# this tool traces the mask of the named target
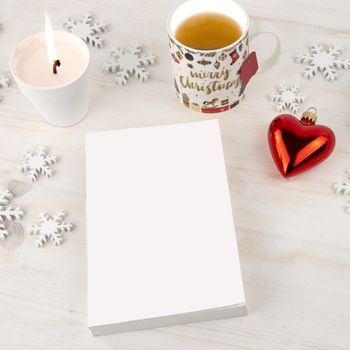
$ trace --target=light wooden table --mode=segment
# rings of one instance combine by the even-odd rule
[[[68,219],[77,224],[74,232],[66,234],[66,243],[59,249],[49,244],[43,249],[34,248],[30,235],[17,235],[0,246],[0,350],[79,349],[177,350],[182,349],[214,350],[233,349],[272,350],[291,349],[350,350],[350,217],[340,208],[346,199],[332,194],[332,182],[345,177],[344,171],[350,164],[350,72],[341,72],[339,81],[330,84],[319,77],[307,82],[300,75],[301,66],[292,61],[293,54],[305,51],[309,42],[335,43],[345,47],[344,57],[350,57],[350,3],[346,0],[297,0],[241,1],[255,22],[272,25],[282,40],[283,52],[278,65],[267,73],[256,76],[248,88],[246,100],[236,110],[218,115],[221,126],[249,312],[248,317],[222,320],[92,338],[86,326],[86,244],[84,206],[85,195],[84,172],[84,136],[86,132],[201,120],[208,117],[186,109],[176,99],[173,90],[165,29],[166,15],[180,1],[162,0],[57,0],[48,3],[56,27],[67,15],[77,15],[90,11],[111,24],[111,31],[104,36],[108,44],[102,50],[92,49],[92,85],[90,111],[85,120],[75,127],[62,129],[53,127],[44,122],[14,84],[9,89],[0,89],[0,93],[4,98],[0,105],[0,165],[1,185],[12,179],[24,180],[14,167],[27,147],[44,144],[60,157],[55,178],[41,180],[26,193],[14,199],[14,204],[21,205],[27,212],[23,223],[30,223],[42,209],[53,210],[61,208],[68,212]],[[279,176],[271,159],[266,140],[268,124],[276,114],[267,96],[281,82],[300,83],[309,100],[303,107],[316,106],[319,111],[319,122],[332,127],[337,137],[337,145],[333,156],[319,167],[289,181],[284,180]],[[138,40],[159,57],[159,65],[150,68],[152,79],[147,85],[131,80],[127,87],[118,87],[113,82],[113,77],[101,73],[101,65],[108,59],[109,51],[116,45],[126,46]],[[4,27],[0,37],[0,71],[8,71],[8,57],[14,45],[29,34],[42,30],[42,14],[38,2],[25,0],[1,0],[0,20]],[[261,42],[256,44],[263,54],[265,50]]]

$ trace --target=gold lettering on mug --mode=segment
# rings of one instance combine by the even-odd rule
[[[229,71],[228,69],[224,69],[220,72],[214,72],[210,71],[206,72],[196,72],[191,70],[190,72],[190,76],[193,78],[204,79],[208,78],[211,79],[219,79],[224,78],[222,79],[227,80],[229,77]]]
[[[196,72],[191,70],[189,76],[185,76],[181,75],[179,77],[180,83],[182,87],[200,92],[205,92],[206,94],[210,94],[217,91],[223,90],[227,90],[236,85],[237,80],[235,79],[231,81],[227,81],[229,78],[229,70],[226,68],[219,72],[208,71],[206,72],[200,71],[202,72]],[[209,82],[203,82],[203,84],[192,80],[191,78],[202,80],[200,79],[213,79]]]
[[[236,80],[230,81],[222,82],[215,80],[212,81],[207,84],[202,84],[202,85],[197,82],[191,81],[189,77],[188,76],[186,77],[181,75],[179,76],[181,87],[193,90],[197,90],[199,92],[205,92],[206,94],[210,94],[217,91],[223,90],[227,90],[229,89],[236,84]]]

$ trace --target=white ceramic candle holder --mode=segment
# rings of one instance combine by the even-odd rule
[[[53,74],[47,57],[44,32],[39,33],[25,39],[17,45],[10,57],[10,69],[20,89],[23,93],[31,102],[47,122],[53,125],[62,127],[74,125],[79,122],[84,118],[88,111],[89,93],[89,67],[90,57],[89,50],[85,43],[79,38],[67,32],[59,31],[55,31],[54,36],[58,57],[61,62],[61,66],[57,68],[57,74]]]

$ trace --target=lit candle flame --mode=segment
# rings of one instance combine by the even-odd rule
[[[55,46],[54,35],[50,16],[46,8],[44,9],[45,27],[45,38],[47,51],[50,67],[52,67],[54,75],[55,74],[57,73],[57,66],[60,66],[60,62],[58,59],[56,50]]]

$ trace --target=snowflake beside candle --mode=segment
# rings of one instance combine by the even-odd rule
[[[150,77],[150,73],[144,69],[146,67],[155,64],[157,59],[153,54],[146,54],[142,53],[142,45],[138,44],[134,44],[130,49],[126,51],[120,48],[116,48],[115,50],[111,52],[111,56],[112,60],[103,66],[103,71],[106,73],[115,73],[115,81],[117,84],[125,86],[128,82],[131,75],[134,75],[139,81],[144,82],[148,81]]]

